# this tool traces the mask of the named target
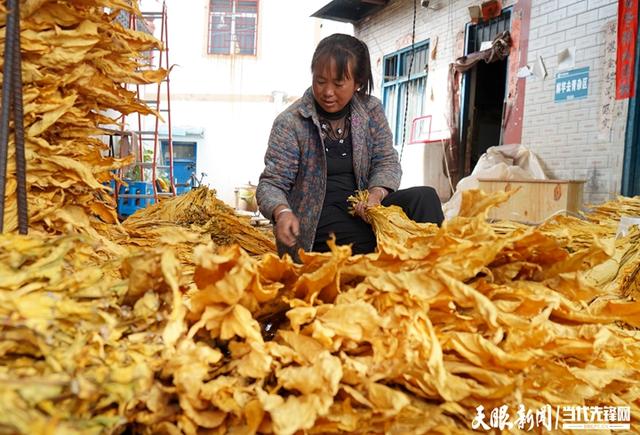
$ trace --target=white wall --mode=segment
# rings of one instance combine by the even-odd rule
[[[602,202],[620,193],[627,108],[627,100],[617,101],[611,98],[615,91],[613,76],[607,79],[610,61],[615,62],[615,48],[612,59],[605,54],[606,24],[613,25],[615,40],[615,23],[617,19],[617,0],[533,0],[532,5],[531,29],[528,62],[535,62],[541,55],[549,74],[545,80],[529,79],[527,83],[524,120],[523,143],[535,151],[542,159],[550,176],[554,178],[587,180],[585,187],[585,201],[590,202]],[[589,67],[589,93],[587,98],[572,102],[554,103],[555,76],[558,71],[557,53],[566,48],[576,48],[575,68]],[[611,115],[605,115],[602,108],[609,104]]]
[[[175,126],[187,125],[203,127],[205,131],[204,145],[198,151],[197,173],[206,172],[209,176],[203,181],[218,191],[219,197],[229,204],[235,205],[234,188],[249,182],[256,184],[263,167],[263,158],[271,125],[276,115],[311,85],[310,63],[313,52],[320,39],[333,33],[353,33],[351,25],[308,17],[326,4],[327,0],[260,0],[258,46],[258,56],[220,56],[206,55],[208,0],[167,0],[170,59],[170,64],[176,64],[171,74],[172,121]],[[154,0],[142,0],[142,11],[158,9],[162,3]]]

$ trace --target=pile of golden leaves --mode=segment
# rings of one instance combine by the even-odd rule
[[[301,430],[311,433],[467,433],[479,405],[488,411],[506,404],[514,411],[521,403],[529,409],[570,405],[627,405],[636,419],[640,394],[640,341],[635,330],[640,324],[640,302],[621,297],[615,288],[591,286],[584,274],[607,262],[615,246],[595,237],[581,249],[568,248],[566,240],[527,226],[500,234],[485,220],[487,208],[507,198],[471,192],[464,194],[461,216],[438,226],[410,222],[397,207],[370,209],[370,216],[379,238],[380,253],[352,256],[348,247],[332,247],[331,253],[302,253],[300,266],[271,254],[253,258],[237,245],[217,248],[212,244],[195,248],[195,273],[186,280],[170,250],[101,266],[88,241],[70,237],[47,242],[17,237],[0,245],[0,264],[13,268],[0,274],[0,290],[4,308],[1,334],[16,338],[0,352],[0,370],[7,393],[0,407],[0,424],[24,433],[86,429],[121,430],[124,426],[141,433],[263,433],[292,434]],[[620,243],[627,243],[640,232],[633,231]],[[111,278],[113,269],[122,271],[122,279]],[[15,255],[8,246],[24,243]]]
[[[108,117],[108,113],[152,113],[148,107],[136,99],[135,92],[126,89],[125,84],[158,82],[167,74],[162,70],[138,70],[140,53],[159,46],[159,42],[149,34],[125,29],[113,19],[120,11],[137,12],[137,7],[127,0],[74,0],[62,2],[55,0],[22,1],[21,6],[21,37],[25,136],[29,216],[30,229],[46,232],[64,233],[70,228],[88,233],[117,221],[114,201],[104,184],[112,177],[110,171],[131,162],[106,157],[106,145],[97,138],[101,125],[113,125],[115,120]],[[17,228],[17,217],[14,145],[10,142],[4,228],[10,232]],[[6,14],[0,15],[0,46],[4,46],[4,30]],[[106,13],[104,8],[111,8],[112,13]]]
[[[136,404],[154,384],[154,375],[162,361],[159,356],[165,347],[162,335],[173,307],[181,303],[176,278],[179,274],[176,260],[170,251],[109,262],[96,251],[102,245],[85,236],[63,236],[48,238],[4,234],[0,239],[0,432],[31,434],[99,434],[124,425],[129,421]],[[153,280],[148,277],[157,275],[167,278]]]
[[[614,200],[594,206],[592,210],[577,217],[573,216],[556,216],[542,223],[537,229],[544,234],[553,237],[570,252],[575,252],[589,247],[597,240],[613,247],[614,251],[609,259],[584,273],[583,277],[592,285],[623,296],[630,296],[637,298],[640,294],[640,233],[632,230],[627,237],[617,237],[620,219],[625,216],[640,216],[640,202],[635,198],[620,197]],[[492,224],[492,228],[499,234],[507,234],[518,229],[523,230],[528,226],[511,221],[499,221]]]
[[[581,217],[563,216],[557,216],[543,223],[538,229],[546,235],[552,236],[557,240],[570,252],[575,252],[587,248],[597,240],[602,243],[612,246],[614,250],[610,258],[604,262],[585,272],[584,277],[589,284],[615,294],[636,297],[640,296],[640,232],[631,231],[626,238],[617,237],[620,218],[624,216],[640,216],[640,202],[635,198],[618,197],[618,199],[594,206],[592,210]]]
[[[640,216],[640,201],[635,198],[620,197],[614,200],[595,206],[586,218],[591,225],[583,224],[581,238],[587,238],[595,234],[602,239],[614,239],[615,251],[611,258],[601,265],[587,272],[587,277],[592,285],[604,287],[612,292],[617,292],[625,296],[636,298],[640,298],[640,233],[632,231],[624,238],[614,237],[618,232],[619,221],[624,216],[636,217]],[[576,236],[581,233],[577,231],[573,232]],[[598,233],[606,230],[606,234]]]

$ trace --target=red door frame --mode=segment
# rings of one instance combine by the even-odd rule
[[[519,69],[527,65],[529,36],[531,12],[531,0],[519,0],[514,6],[514,12],[512,17],[511,34],[513,43],[512,50],[513,55],[510,55],[510,59],[508,75],[509,79],[507,102],[505,113],[503,113],[503,121],[505,125],[503,140],[503,144],[520,144],[522,139],[522,127],[524,111],[526,80],[517,78],[517,73]]]

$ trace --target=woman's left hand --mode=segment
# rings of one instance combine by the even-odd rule
[[[380,205],[387,193],[386,189],[379,187],[374,187],[369,189],[368,198],[366,202],[360,202],[354,206],[355,211],[357,215],[361,217],[365,222],[369,223],[369,219],[366,215],[366,211],[368,208]]]

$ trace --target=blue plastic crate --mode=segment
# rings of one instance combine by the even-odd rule
[[[118,213],[122,216],[129,216],[139,209],[144,208],[155,203],[155,198],[126,198],[118,197]],[[119,194],[134,195],[154,195],[153,187],[150,182],[130,181],[127,186],[122,185],[120,188]]]

